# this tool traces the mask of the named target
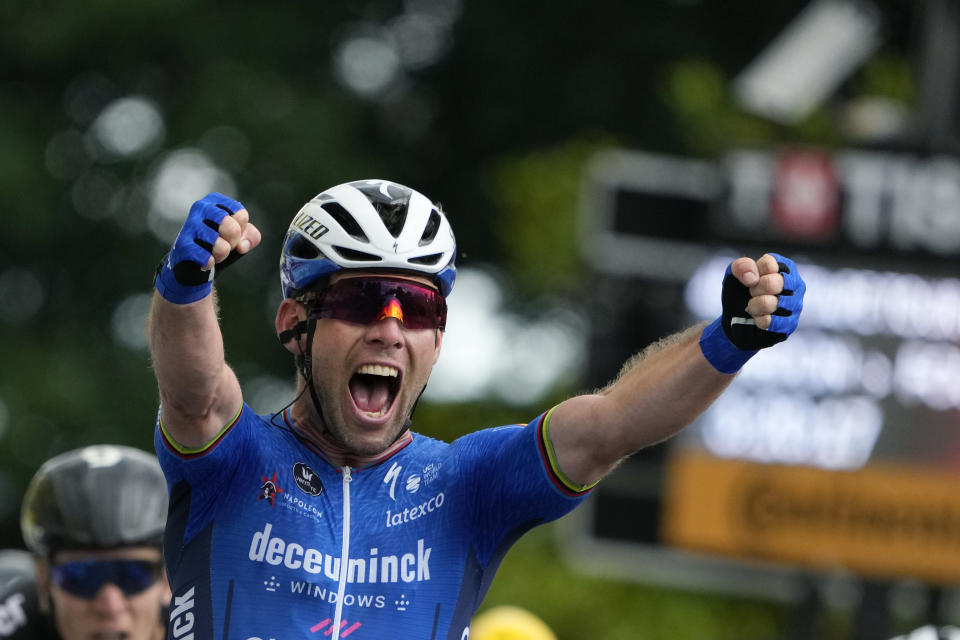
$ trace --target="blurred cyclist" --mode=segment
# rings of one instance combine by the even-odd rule
[[[19,549],[8,549],[0,551],[0,638],[34,638],[41,640],[56,638],[46,616],[38,611],[35,564],[31,553]]]
[[[165,609],[171,595],[162,569],[161,542],[168,502],[165,482],[155,456],[124,446],[96,445],[56,455],[41,466],[27,487],[21,513],[22,536],[34,557],[34,571],[29,571],[15,552],[4,554],[9,579],[0,585],[0,638],[68,640],[156,640],[164,635]]]

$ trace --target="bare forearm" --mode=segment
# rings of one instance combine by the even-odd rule
[[[704,359],[698,342],[704,325],[699,325],[653,344],[640,354],[627,362],[617,380],[600,392],[598,401],[607,405],[604,410],[613,440],[620,443],[625,455],[669,438],[692,422],[719,396],[735,376],[720,373]]]
[[[709,324],[697,326],[653,345],[628,361],[615,381],[597,393],[571,399],[558,406],[549,425],[549,434],[560,469],[573,481],[585,485],[598,480],[623,458],[645,447],[670,437],[696,419],[729,385],[737,371],[758,351],[783,341],[796,329],[806,286],[791,259],[769,252],[757,260],[742,256],[729,264],[723,278],[721,294],[722,315]]]
[[[190,304],[172,304],[155,293],[148,324],[148,335],[150,352],[164,410],[173,410],[186,416],[202,417],[214,410],[220,397],[226,369],[222,337],[217,316],[215,296],[211,295]]]
[[[588,484],[600,478],[625,457],[641,449],[671,437],[698,417],[728,385],[734,376],[720,373],[710,365],[702,355],[698,342],[703,326],[697,326],[653,344],[641,353],[627,361],[616,380],[597,393],[573,398],[561,404],[554,413],[550,425],[550,436],[562,467],[571,479],[582,484]]]

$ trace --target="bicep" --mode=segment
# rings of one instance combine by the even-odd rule
[[[613,411],[612,400],[599,394],[591,394],[571,398],[558,405],[551,414],[546,436],[553,451],[559,471],[571,481],[583,486],[592,485],[613,469],[622,458],[632,453],[623,435],[618,432],[613,421],[606,414]]]
[[[220,331],[214,294],[193,303],[180,305],[168,302],[155,293],[148,323],[149,344],[154,373],[158,384],[161,407],[160,420],[165,433],[178,443],[189,448],[200,447],[212,440],[236,414],[242,405],[242,396],[238,380],[225,361],[222,336]]]
[[[600,392],[568,399],[557,407],[550,426],[550,436],[560,468],[574,481],[589,484],[597,481],[616,466],[620,460],[642,449],[671,437],[689,424],[727,387],[733,376],[719,373],[703,357],[697,341],[700,331],[693,329],[660,341],[629,361],[616,381]]]
[[[234,421],[243,404],[241,387],[232,369],[225,365],[207,410],[198,413],[193,409],[187,410],[175,402],[175,397],[164,393],[162,387],[160,394],[160,414],[161,426],[166,436],[177,444],[188,449],[203,448],[219,436],[225,428]]]

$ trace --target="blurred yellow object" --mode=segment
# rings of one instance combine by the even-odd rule
[[[473,619],[470,629],[469,640],[557,640],[556,636],[552,631],[540,618],[528,611],[519,607],[505,605],[492,608],[478,615]]]

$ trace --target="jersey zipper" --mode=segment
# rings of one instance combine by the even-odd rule
[[[352,470],[350,466],[343,466],[342,471],[343,511],[342,528],[342,545],[341,562],[339,570],[339,577],[338,593],[333,624],[333,632],[331,640],[339,640],[347,577],[347,571],[349,559],[350,535],[350,486]]]

